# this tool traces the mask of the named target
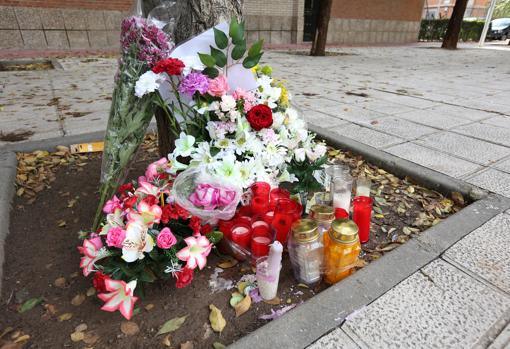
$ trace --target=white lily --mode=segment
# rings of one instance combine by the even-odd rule
[[[175,142],[175,149],[174,154],[186,157],[190,156],[193,150],[193,146],[195,142],[195,138],[191,135],[187,135],[183,132],[181,132],[180,137]]]
[[[129,263],[141,259],[145,257],[144,252],[151,252],[154,247],[154,242],[152,236],[147,233],[147,227],[139,221],[132,221],[127,224],[125,241],[123,242],[122,255],[122,259]]]

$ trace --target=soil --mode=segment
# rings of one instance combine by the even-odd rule
[[[140,332],[131,336],[124,334],[120,325],[126,322],[118,312],[110,313],[99,310],[101,303],[95,295],[85,296],[91,288],[91,279],[84,278],[79,267],[80,255],[76,249],[79,244],[78,231],[91,225],[98,197],[97,192],[101,162],[100,155],[91,154],[86,162],[72,162],[54,169],[54,181],[36,194],[37,198],[18,195],[14,202],[11,217],[10,233],[6,241],[3,287],[0,302],[0,345],[27,335],[31,337],[24,342],[24,348],[85,348],[163,348],[166,335],[156,336],[157,331],[167,321],[175,317],[187,316],[183,326],[170,334],[171,347],[179,348],[180,344],[189,341],[193,342],[195,348],[212,348],[213,343],[218,342],[227,345],[267,323],[258,317],[292,304],[298,305],[326,287],[323,283],[313,289],[305,288],[293,279],[288,257],[284,257],[278,294],[282,304],[273,305],[260,302],[252,305],[249,311],[237,318],[229,300],[234,289],[213,293],[208,282],[222,258],[212,252],[208,259],[208,266],[202,272],[196,272],[193,282],[186,288],[176,290],[174,281],[159,282],[147,287],[145,299],[137,301],[137,314],[130,320],[138,325]],[[443,211],[446,200],[442,195],[414,185],[408,179],[400,180],[348,153],[332,150],[329,154],[334,161],[346,163],[352,167],[354,175],[363,172],[375,181],[373,195],[380,198],[377,202],[378,214],[374,215],[370,242],[364,246],[363,259],[368,263],[403,243],[414,235],[461,208],[454,203]],[[209,304],[219,307],[228,323],[221,334],[212,331],[209,325]],[[254,274],[250,265],[241,263],[222,272],[218,276],[237,283],[244,274]],[[152,152],[148,152],[133,164],[129,174],[134,178],[144,171],[147,164],[155,159]],[[79,324],[87,324],[85,341],[72,342],[71,335]],[[42,297],[43,301],[30,310],[20,313],[20,305],[29,299]],[[84,301],[78,305],[72,299],[83,294]],[[405,211],[397,210],[400,202],[404,203]]]

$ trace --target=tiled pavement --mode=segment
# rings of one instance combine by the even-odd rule
[[[263,59],[273,66],[275,74],[286,81],[296,103],[302,110],[308,122],[334,130],[339,136],[348,137],[445,174],[471,183],[510,198],[510,51],[463,49],[454,52],[422,47],[378,48],[337,48],[338,56],[318,58],[280,52],[269,52]],[[314,344],[312,348],[486,348],[510,347],[510,210],[474,231],[449,249],[444,255],[408,278],[371,304],[349,316],[343,325]],[[114,59],[66,59],[59,61],[64,69],[39,72],[0,73],[0,130],[4,133],[28,130],[35,132],[28,141],[98,131],[105,129],[115,65]]]

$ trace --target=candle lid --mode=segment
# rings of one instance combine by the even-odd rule
[[[348,244],[354,242],[358,240],[358,227],[354,221],[346,219],[337,219],[332,222],[331,227],[329,231],[329,236],[334,240],[339,243]]]
[[[335,218],[334,210],[333,207],[325,205],[313,205],[310,209],[310,218],[311,218],[317,221],[333,221]]]
[[[300,243],[309,242],[314,240],[319,237],[319,233],[317,228],[317,224],[314,220],[310,219],[300,219],[292,224],[292,235],[295,240]]]

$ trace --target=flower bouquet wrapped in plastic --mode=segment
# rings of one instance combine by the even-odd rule
[[[101,217],[101,210],[105,202],[114,194],[117,187],[125,178],[127,169],[144,137],[147,128],[153,115],[157,100],[158,94],[144,94],[140,91],[150,90],[155,91],[159,86],[159,82],[147,76],[140,82],[139,78],[153,67],[155,63],[169,56],[173,45],[166,34],[156,26],[139,17],[130,17],[123,20],[121,38],[122,56],[119,62],[119,68],[115,80],[115,84],[105,140],[102,167],[100,195],[100,200],[93,227],[94,230],[98,228]]]

